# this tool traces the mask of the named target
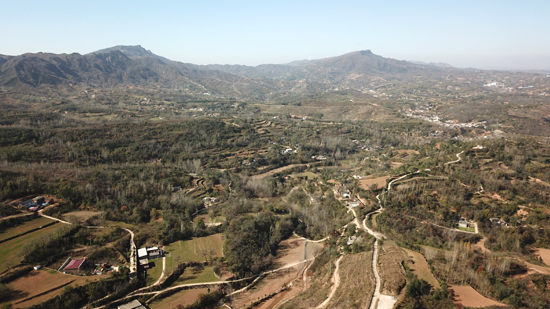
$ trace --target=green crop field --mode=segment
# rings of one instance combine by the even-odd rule
[[[153,260],[149,260],[150,263],[153,262],[155,263],[155,266],[147,270],[147,285],[151,285],[155,283],[159,278],[161,276],[163,267],[162,264],[162,258],[161,258]]]
[[[0,244],[0,273],[8,269],[8,264],[11,264],[11,266],[19,264],[22,257],[20,253],[21,249],[30,241],[40,238],[40,236],[51,233],[55,231],[63,226],[63,224],[54,224],[54,225],[44,228],[16,238]]]
[[[198,283],[211,282],[220,280],[214,275],[213,266],[209,266],[202,269],[196,269],[192,267],[186,268],[184,272],[172,285],[173,286],[181,285],[185,284]]]
[[[28,231],[39,227],[52,222],[54,221],[48,218],[40,217],[29,221],[28,221],[18,226],[12,227],[4,231],[0,232],[0,240],[3,240],[17,235]]]
[[[216,234],[206,237],[194,238],[191,240],[174,242],[164,248],[167,252],[166,259],[166,265],[168,270],[171,270],[180,263],[192,261],[205,261],[206,259],[204,253],[208,250],[212,250],[211,258],[222,257],[222,243],[223,245],[221,234]]]

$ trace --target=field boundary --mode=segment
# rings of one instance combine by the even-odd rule
[[[54,221],[50,223],[48,223],[37,228],[32,229],[28,231],[18,234],[2,240],[0,240],[0,244],[14,239],[25,235],[39,230],[53,225],[58,223],[58,221]]]

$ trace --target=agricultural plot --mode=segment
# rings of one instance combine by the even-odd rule
[[[153,262],[154,263],[153,267],[148,269],[147,271],[147,275],[146,282],[148,286],[153,284],[158,280],[162,273],[163,268],[162,263],[162,258],[158,258],[160,259],[149,260],[150,266]]]
[[[13,308],[26,308],[52,298],[62,293],[64,287],[69,286],[83,285],[90,281],[97,281],[106,277],[107,275],[87,277],[64,274],[51,270],[41,270],[37,271],[33,271],[26,276],[20,278],[8,284],[8,286],[16,291],[17,298],[10,301],[14,306]]]
[[[195,238],[185,241],[179,241],[172,243],[165,247],[166,255],[166,263],[167,271],[169,272],[179,264],[185,262],[192,262],[190,261],[199,262],[204,261],[207,259],[212,259],[223,256],[222,249],[223,244],[222,239],[222,234],[216,234],[206,237]]]
[[[406,258],[406,257],[400,247],[389,241],[386,241],[381,247],[378,258],[380,276],[382,281],[381,286],[381,293],[390,296],[398,296],[406,283],[404,274],[404,270],[401,264]]]
[[[73,222],[70,220],[74,220],[76,222],[83,222],[92,217],[101,214],[101,212],[87,211],[73,211],[75,212],[70,212],[66,213],[63,215],[63,219],[68,220],[66,221]]]
[[[13,227],[10,228],[4,231],[0,232],[0,240],[3,240],[40,227],[47,224],[54,222],[53,220],[47,218],[41,217],[40,217],[29,221],[28,221],[20,225]]]
[[[298,173],[291,175],[291,177],[296,178],[303,178],[307,177],[309,180],[318,178],[318,175],[312,172],[308,171],[307,172],[299,173]]]
[[[384,177],[373,178],[363,179],[359,180],[359,187],[365,190],[370,190],[372,185],[375,184],[377,185],[377,188],[382,188],[386,186],[387,180],[391,177],[387,176],[382,176]]]
[[[197,300],[201,294],[208,294],[208,288],[203,288],[201,289],[196,289],[184,290],[175,294],[157,301],[152,302],[149,306],[152,309],[170,309],[177,308],[178,305],[187,306],[191,304]]]
[[[369,306],[375,286],[374,275],[372,271],[372,251],[351,255],[346,255],[342,260],[340,264],[340,272],[341,283],[328,306],[328,308],[366,308]]]
[[[480,308],[492,306],[507,306],[503,304],[490,299],[483,296],[470,286],[464,286],[450,285],[449,287],[454,293],[455,297],[453,301],[458,304],[462,304],[464,306],[475,308]]]
[[[186,284],[197,283],[212,282],[221,280],[215,276],[212,265],[207,267],[190,267],[186,268],[184,272],[172,285],[173,286],[181,285]]]
[[[417,252],[406,249],[403,249],[407,254],[410,259],[408,266],[410,270],[416,274],[419,279],[423,279],[435,288],[441,288],[438,282],[431,272],[428,264],[426,260],[423,255]]]
[[[29,233],[5,242],[0,244],[0,273],[8,269],[8,266],[13,266],[19,264],[21,257],[20,253],[22,248],[29,242],[38,239],[43,235],[52,233],[56,231],[57,229],[62,228],[62,224],[55,224],[45,228]]]

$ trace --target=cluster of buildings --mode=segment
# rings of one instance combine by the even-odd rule
[[[458,222],[459,229],[460,228],[474,228],[474,222],[466,219],[462,217],[459,217]]]
[[[491,223],[496,225],[498,226],[502,226],[509,227],[510,225],[506,222],[502,220],[499,218],[491,218],[489,219]]]
[[[46,198],[43,196],[38,196],[34,198],[20,203],[20,208],[25,208],[30,211],[37,211],[43,208],[49,204],[53,203],[53,198]]]
[[[143,268],[144,269],[148,269],[149,267],[149,259],[154,259],[158,258],[162,256],[162,250],[157,247],[146,247],[138,249],[138,266]]]

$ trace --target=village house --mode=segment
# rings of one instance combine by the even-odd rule
[[[496,224],[498,226],[504,226],[508,227],[509,225],[508,223],[498,218],[492,218],[488,219],[490,220],[492,224]]]
[[[160,258],[162,255],[162,250],[157,247],[146,247],[138,249],[138,262],[139,266],[145,269],[149,269],[149,259],[153,259]]]
[[[161,252],[159,248],[157,247],[149,247],[151,248],[147,248],[147,252],[148,258],[152,259],[159,258],[161,256]]]
[[[147,250],[146,248],[142,248],[138,249],[138,262],[139,266],[145,269],[147,269],[149,268],[149,264]]]
[[[72,259],[70,256],[60,268],[58,271],[61,271],[65,273],[80,274],[84,269],[86,265],[86,258],[76,259]]]

